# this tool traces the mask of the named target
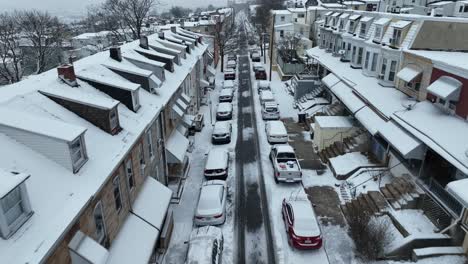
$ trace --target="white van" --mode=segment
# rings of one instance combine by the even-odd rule
[[[265,80],[260,80],[258,81],[257,82],[257,91],[259,95],[262,91],[271,91],[270,82]]]
[[[229,155],[228,151],[222,148],[214,148],[209,151],[207,159],[205,164],[204,175],[208,180],[216,179],[220,179],[224,180],[228,177],[229,159]]]
[[[266,122],[265,129],[267,137],[268,142],[271,143],[287,143],[288,141],[288,136],[287,131],[282,121],[276,120],[278,121],[270,121]]]
[[[232,114],[233,108],[231,103],[223,102],[225,103],[219,103],[216,113],[216,119],[217,121],[222,120],[228,120],[232,119]]]
[[[265,90],[267,91],[262,91],[260,94],[260,103],[263,104],[265,102],[275,102],[275,99],[273,93],[271,91]]]
[[[263,120],[277,120],[280,118],[280,114],[277,103],[275,102],[267,102],[269,101],[262,103],[262,112],[261,110]]]

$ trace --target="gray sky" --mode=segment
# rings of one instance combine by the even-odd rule
[[[57,15],[61,13],[65,16],[70,15],[84,13],[86,10],[86,6],[103,2],[105,0],[0,0],[0,11],[7,11],[15,9],[35,8],[49,11]],[[225,0],[160,0],[163,4],[160,8],[156,9],[163,11],[170,8],[171,6],[178,5],[192,8],[200,6],[206,6],[210,4],[217,6],[225,6],[228,2]]]

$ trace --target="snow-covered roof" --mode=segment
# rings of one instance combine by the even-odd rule
[[[358,14],[353,14],[355,15],[351,15],[349,18],[349,20],[356,20],[360,18],[362,16]]]
[[[427,87],[427,91],[432,94],[444,99],[447,100],[457,101],[459,97],[462,85],[462,83],[458,80],[452,77],[448,76],[441,76],[441,77],[432,83]]]
[[[107,264],[117,264],[140,263],[148,263],[154,250],[155,244],[159,237],[160,231],[146,222],[142,219],[134,214],[130,213],[127,217],[117,236],[114,240],[109,250],[109,256],[107,260]]]
[[[160,57],[172,60],[174,60],[175,56],[164,53],[159,52],[152,50],[140,48],[136,48],[137,52],[143,53],[146,54]]]
[[[395,28],[402,29],[408,26],[412,23],[412,21],[400,20],[396,22],[393,22],[391,26],[393,26]]]
[[[462,76],[468,77],[468,52],[458,52],[440,51],[418,50],[406,50],[404,51],[424,58],[430,59],[435,67],[444,70],[448,71],[450,69],[456,69],[457,72],[461,72]]]
[[[331,87],[331,90],[336,97],[340,99],[352,113],[356,113],[360,109],[365,106],[365,103],[354,94],[352,89],[347,85],[344,83],[340,81],[335,85]]]
[[[447,191],[459,201],[466,208],[468,208],[468,179],[460,179],[462,180],[453,181],[448,183],[446,187]]]
[[[63,87],[62,89],[58,89],[55,87],[46,87],[48,88],[41,89],[40,92],[45,95],[74,102],[81,104],[92,106],[97,108],[109,110],[117,106],[120,102],[116,100],[102,96],[100,97],[96,95],[85,92],[80,89],[77,89],[69,87]]]
[[[340,12],[336,12],[332,14],[331,17],[337,17],[341,15],[341,13]]]
[[[450,4],[452,4],[455,2],[451,1],[439,1],[441,2],[430,3],[427,5],[431,7],[434,6],[442,6]]]
[[[159,230],[161,230],[170,202],[172,195],[172,191],[158,181],[151,177],[147,177],[139,193],[132,206],[133,213],[139,217],[143,218],[146,221]]]
[[[122,51],[122,57],[123,57],[131,61],[132,60],[159,67],[164,67],[165,65],[166,64],[162,62],[149,59],[141,54],[137,52],[133,49],[127,49],[129,50]]]
[[[378,20],[374,21],[374,24],[379,25],[383,25],[381,26],[388,24],[391,20],[391,19],[384,17],[379,18]]]
[[[90,263],[97,264],[106,264],[109,253],[106,248],[102,246],[93,239],[89,237],[80,231],[77,231],[68,245],[69,249],[74,253],[71,254],[76,254],[81,257],[85,259]]]
[[[168,158],[168,162],[173,163],[179,163],[183,162],[185,154],[187,150],[190,143],[188,139],[178,131],[174,130],[170,136],[166,143],[166,148],[169,154],[170,154]]]
[[[408,159],[423,159],[425,152],[425,148],[421,141],[417,139],[412,136],[407,132],[400,128],[392,121],[388,121],[378,128],[379,134],[384,138],[404,157]]]
[[[323,78],[322,79],[322,83],[328,87],[329,88],[333,87],[336,84],[341,81],[332,73],[329,74]]]
[[[374,18],[370,16],[365,16],[359,21],[364,22],[368,22],[372,20]]]
[[[20,111],[14,111],[5,107],[0,107],[0,125],[9,127],[33,133],[68,142],[73,141],[86,131],[86,128],[69,123],[49,118],[45,118],[35,115]]]
[[[295,25],[292,23],[284,23],[286,24],[281,24],[273,26],[276,28],[281,28],[292,27]]]
[[[270,127],[270,133],[273,135],[287,135],[287,131],[282,121],[278,120],[273,120],[275,121],[268,121],[267,123]]]
[[[0,190],[0,199],[7,195],[9,192],[29,178],[29,175],[24,173],[14,172],[5,170],[1,168],[0,169],[0,183],[1,181]]]
[[[345,8],[345,5],[342,5],[338,3],[321,3],[321,7],[322,6],[326,8]]]
[[[139,138],[182,84],[197,62],[199,57],[206,51],[207,45],[201,44],[196,47],[180,65],[174,65],[174,72],[165,71],[166,79],[157,95],[138,88],[141,107],[138,112],[133,112],[122,104],[118,104],[119,120],[122,131],[115,135],[110,135],[74,113],[69,111],[38,92],[47,88],[60,89],[71,88],[58,78],[56,69],[32,76],[23,81],[0,88],[0,108],[7,107],[17,119],[22,113],[35,116],[35,123],[40,118],[68,124],[86,129],[85,137],[86,149],[89,160],[76,174],[36,151],[0,133],[0,167],[8,171],[17,171],[31,175],[26,184],[34,215],[8,240],[0,239],[0,255],[4,263],[42,263],[53,248],[73,224],[83,209],[101,188],[113,171],[123,160]],[[110,72],[109,77],[117,78],[120,76],[100,65],[110,57],[107,50],[74,62],[75,71],[95,65]],[[83,81],[78,80],[80,86],[75,88],[99,97],[111,98],[107,95]],[[122,54],[127,54],[139,47],[139,40],[121,46]],[[148,36],[150,43],[157,40],[157,35]],[[126,240],[125,246],[130,250],[133,245]],[[153,247],[148,244],[138,245],[136,247]]]
[[[85,68],[76,71],[76,76],[81,79],[102,84],[114,87],[120,89],[131,91],[135,91],[139,89],[140,85],[129,81],[121,76],[117,75],[107,68],[102,65],[92,65]]]
[[[218,169],[224,165],[228,159],[228,151],[222,148],[215,148],[217,147],[210,149],[206,162],[205,169]]]
[[[349,17],[349,13],[344,13],[340,15],[340,17],[341,19],[345,19]]]
[[[315,123],[316,123],[322,128],[349,128],[353,127],[353,125],[351,117],[345,116],[316,116],[315,119]]]
[[[153,72],[146,70],[142,69],[136,66],[127,60],[123,58],[121,62],[111,59],[110,59],[103,63],[104,66],[112,70],[120,71],[135,75],[142,76],[147,78],[151,76]]]
[[[365,3],[361,1],[344,1],[343,4],[346,5],[364,5]]]
[[[109,31],[102,31],[98,32],[93,32],[83,33],[79,35],[72,38],[73,39],[81,40],[93,38],[98,38],[107,37],[107,36],[112,33]]]
[[[411,64],[406,66],[397,73],[397,77],[406,82],[410,82],[414,80],[418,75],[422,73],[422,68],[421,70],[418,66]]]
[[[272,10],[271,12],[277,15],[288,15],[292,13],[288,10]]]

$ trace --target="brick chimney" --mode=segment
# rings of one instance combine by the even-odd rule
[[[141,36],[140,41],[140,47],[145,49],[149,49],[148,38],[147,36]]]
[[[165,39],[164,31],[163,33],[162,31],[158,33],[159,38],[163,40]]]
[[[110,57],[115,60],[120,62],[122,61],[121,48],[117,46],[114,46],[109,49],[110,53]]]
[[[174,33],[176,33],[176,26],[171,26],[171,31]]]
[[[73,87],[77,87],[78,85],[77,80],[76,82],[76,77],[73,66],[69,64],[65,64],[58,67],[57,66],[58,75],[59,79],[60,79],[69,85]]]

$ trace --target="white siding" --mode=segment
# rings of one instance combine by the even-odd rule
[[[69,146],[67,142],[45,136],[1,125],[0,126],[0,133],[3,133],[8,136],[32,149],[42,154],[48,158],[54,161],[73,172],[73,168],[70,153]]]

